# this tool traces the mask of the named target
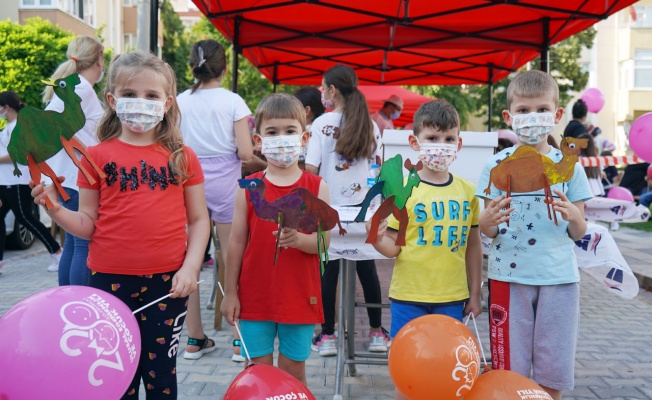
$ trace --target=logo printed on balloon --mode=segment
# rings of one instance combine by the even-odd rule
[[[455,352],[457,361],[457,363],[452,373],[452,378],[456,381],[463,380],[463,385],[459,387],[456,393],[457,397],[462,395],[462,391],[471,389],[475,380],[479,375],[480,357],[475,343],[473,339],[469,338],[466,341],[466,345],[461,345],[457,347]]]
[[[545,400],[550,399],[550,395],[544,390],[538,389],[525,389],[523,390],[517,390],[517,394],[524,400],[526,399],[537,400]]]
[[[291,393],[279,395],[276,395],[272,397],[266,397],[266,399],[264,400],[290,400],[305,399],[309,399],[309,398],[306,394],[301,392],[297,393],[291,392]]]
[[[63,353],[71,357],[76,357],[88,352],[93,352],[97,359],[89,366],[88,379],[93,386],[103,385],[103,379],[96,377],[96,370],[101,367],[111,368],[120,371],[124,371],[124,366],[118,351],[121,345],[127,346],[130,362],[134,362],[137,352],[133,337],[122,318],[110,304],[100,296],[96,294],[92,294],[81,301],[74,301],[66,303],[60,307],[60,317],[65,323],[59,344]],[[80,345],[79,338],[87,339],[80,341],[87,346]],[[72,347],[68,344],[71,342],[76,343]]]

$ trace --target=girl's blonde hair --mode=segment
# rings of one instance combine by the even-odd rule
[[[187,168],[187,161],[184,155],[182,137],[180,131],[180,111],[176,99],[176,80],[174,72],[168,64],[152,54],[141,51],[136,51],[115,56],[111,62],[108,72],[106,84],[103,92],[105,100],[107,92],[113,94],[130,79],[137,74],[146,71],[158,74],[166,95],[172,97],[172,103],[169,109],[164,115],[163,120],[155,127],[155,138],[157,143],[171,152],[169,163],[173,174],[179,176],[183,180],[188,179]],[[100,142],[118,137],[122,131],[122,124],[116,113],[111,107],[107,107],[106,111],[98,127],[97,135]]]
[[[100,41],[96,38],[91,36],[78,36],[69,43],[67,50],[67,60],[59,65],[52,76],[52,80],[55,80],[66,77],[73,73],[79,73],[93,66],[103,55],[104,51],[104,47]],[[49,103],[54,94],[52,86],[46,86],[42,98],[44,103]]]

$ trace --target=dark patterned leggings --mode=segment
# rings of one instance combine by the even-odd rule
[[[176,356],[180,346],[180,336],[186,314],[188,297],[172,299],[167,298],[151,306],[136,314],[141,336],[141,354],[138,367],[133,380],[122,399],[127,400],[138,399],[138,394],[141,378],[146,389],[146,400],[170,400],[177,399]],[[119,298],[133,311],[169,293],[174,272],[148,275],[134,275],[106,274],[93,271],[90,278],[90,286],[103,290]]]

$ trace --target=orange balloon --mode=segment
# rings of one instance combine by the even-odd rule
[[[492,370],[481,375],[475,383],[469,394],[465,396],[464,400],[485,400],[489,399],[512,400],[521,400],[525,399],[536,400],[552,400],[552,397],[540,386],[534,381],[515,372],[507,370]]]
[[[472,332],[459,321],[451,317],[433,314],[416,318],[404,326],[393,339],[388,361],[390,374],[398,391],[411,400],[449,400],[460,399],[469,392],[480,372],[480,358],[478,342]]]

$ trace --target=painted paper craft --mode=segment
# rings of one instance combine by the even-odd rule
[[[264,181],[258,177],[251,179],[239,179],[239,186],[249,191],[249,196],[256,214],[259,218],[278,224],[278,230],[274,260],[275,265],[279,251],[279,239],[281,228],[286,227],[304,232],[318,232],[318,246],[322,271],[323,274],[325,263],[329,262],[325,239],[326,233],[338,225],[340,235],[345,235],[346,231],[342,226],[337,212],[325,202],[304,188],[295,188],[289,193],[269,203],[264,197],[266,187]]]
[[[106,176],[85,151],[85,146],[74,137],[75,133],[82,129],[86,121],[81,105],[81,99],[75,92],[75,86],[80,83],[80,78],[76,73],[64,78],[43,83],[54,87],[54,92],[64,102],[64,112],[46,111],[32,107],[24,107],[18,114],[17,122],[8,145],[8,152],[14,166],[14,176],[22,175],[16,164],[28,165],[32,181],[36,184],[40,183],[42,173],[49,177],[64,200],[68,200],[69,196],[58,181],[56,174],[45,161],[64,149],[73,162],[81,171],[90,184],[94,184],[95,180],[81,164],[74,153],[75,149],[84,156],[101,178]],[[53,203],[45,196],[46,208],[51,208]]]
[[[588,140],[566,137],[561,141],[562,160],[557,164],[546,156],[541,154],[531,146],[519,146],[515,152],[504,159],[491,170],[488,186],[484,191],[485,194],[491,194],[491,183],[498,189],[506,192],[506,196],[510,197],[512,192],[519,193],[533,192],[543,189],[548,213],[548,218],[554,221],[558,225],[556,213],[552,212],[552,204],[553,198],[551,186],[559,183],[568,182],[573,177],[575,165],[578,161],[580,149],[587,147]]]
[[[374,186],[370,188],[361,205],[362,207],[355,219],[356,223],[364,221],[366,213],[372,199],[378,195],[382,196],[383,201],[371,219],[371,228],[367,237],[366,243],[373,244],[377,242],[377,233],[380,222],[391,214],[399,221],[399,228],[395,244],[399,246],[405,246],[406,242],[405,236],[409,217],[405,208],[406,203],[412,192],[413,188],[419,186],[420,178],[417,172],[423,168],[421,160],[414,166],[408,158],[403,164],[401,155],[397,154],[382,164],[380,173]],[[402,171],[403,166],[410,172],[405,183]]]

